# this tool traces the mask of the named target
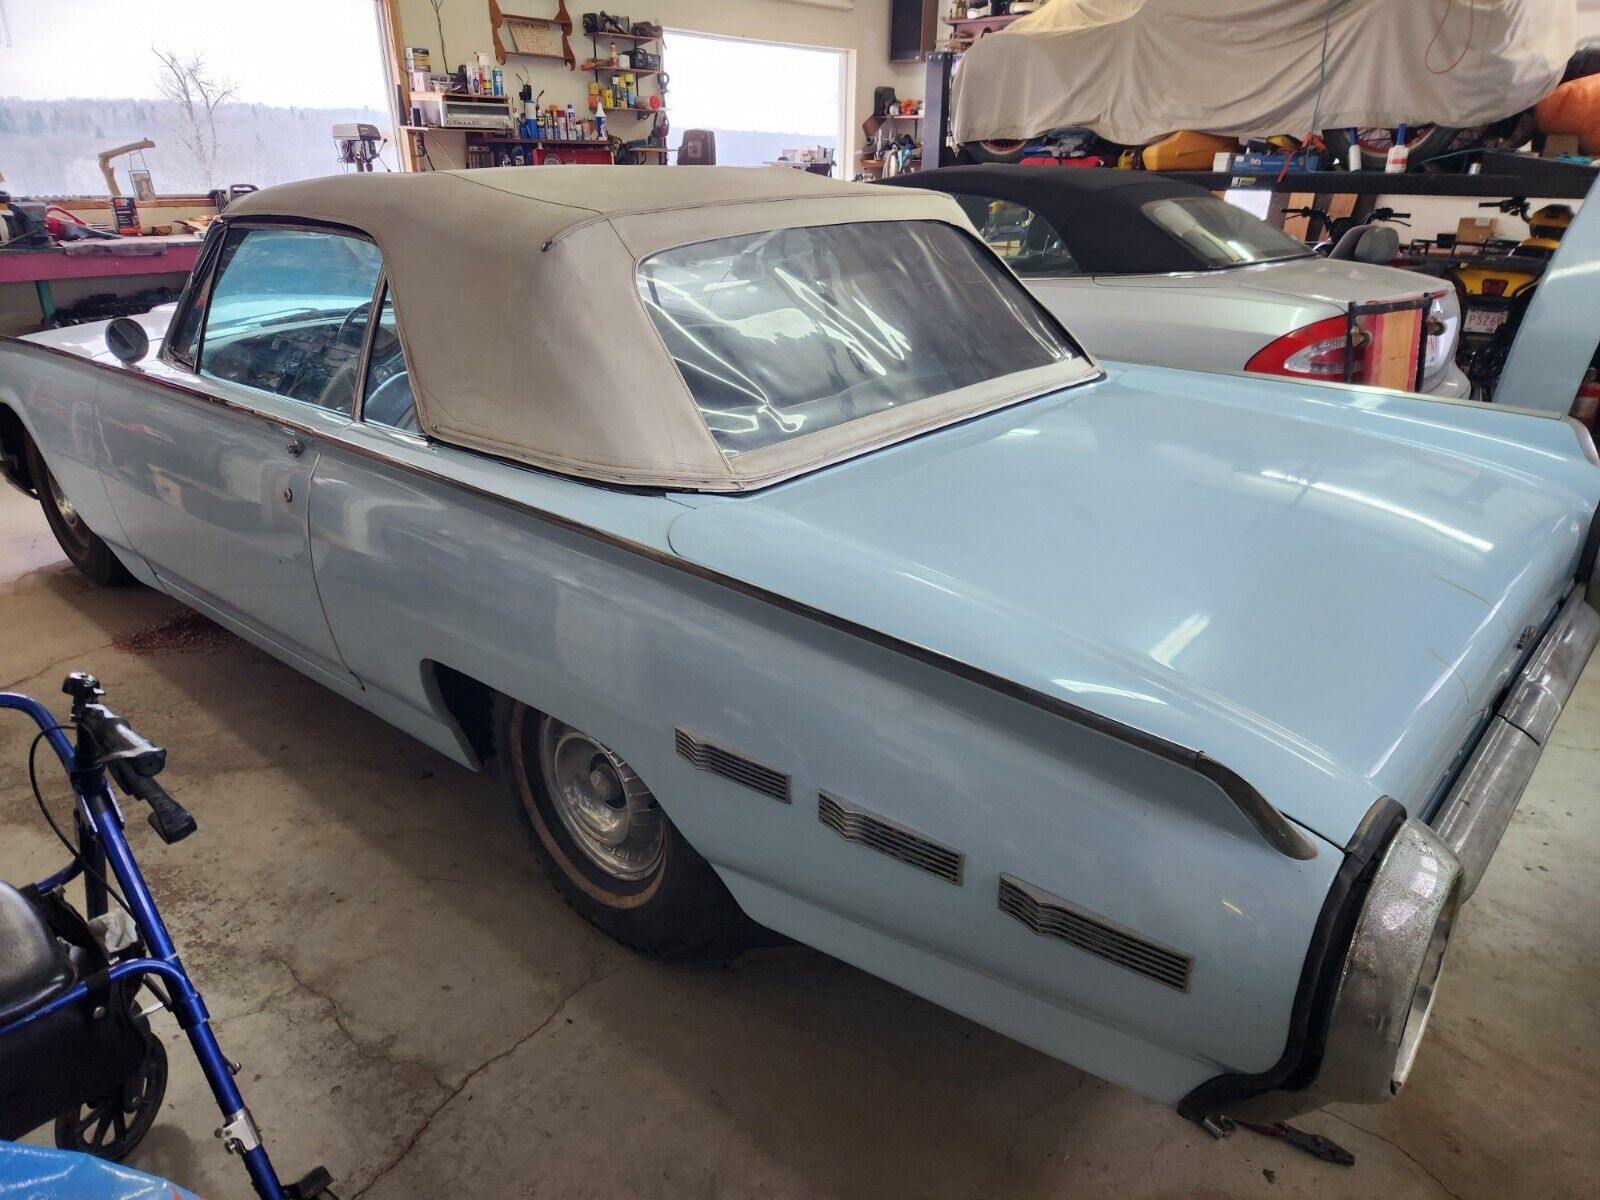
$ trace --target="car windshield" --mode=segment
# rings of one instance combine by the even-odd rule
[[[796,228],[723,238],[660,252],[641,263],[637,283],[649,313],[723,455],[746,453],[1010,374],[1077,358],[1079,351],[1020,285],[968,235],[939,221],[893,221]]]
[[[1142,205],[1142,212],[1163,231],[1182,243],[1209,267],[1226,267],[1309,256],[1311,252],[1306,245],[1239,208],[1211,196],[1155,199]]]

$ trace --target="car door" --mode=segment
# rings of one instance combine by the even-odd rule
[[[104,389],[98,412],[107,453],[106,486],[131,543],[168,591],[188,604],[241,627],[295,666],[348,683],[352,677],[340,658],[318,598],[309,549],[308,505],[322,438],[348,426],[382,259],[372,242],[346,230],[231,223],[196,274],[158,361],[120,387]]]

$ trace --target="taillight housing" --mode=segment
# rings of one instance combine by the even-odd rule
[[[1254,354],[1244,366],[1247,371],[1310,379],[1361,382],[1365,371],[1365,347],[1371,338],[1361,330],[1350,331],[1348,318],[1340,316],[1317,321],[1281,336]]]

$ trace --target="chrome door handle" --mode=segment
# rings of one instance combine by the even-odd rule
[[[298,457],[303,454],[306,448],[305,442],[299,438],[294,438],[287,443],[286,448],[289,453],[293,456]]]

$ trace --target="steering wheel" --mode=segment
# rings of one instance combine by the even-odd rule
[[[342,319],[336,331],[333,347],[344,347],[347,332],[357,324],[365,322],[370,310],[370,304],[363,304],[352,308]],[[360,339],[356,338],[356,345],[359,349]]]
[[[400,396],[401,388],[405,387],[405,397],[410,398],[408,373],[403,369],[385,379],[364,398],[363,418],[406,432],[415,433],[420,432],[414,402],[409,403],[401,413],[392,414],[394,419],[387,419],[389,414],[374,417],[373,413],[382,413],[389,400]]]

